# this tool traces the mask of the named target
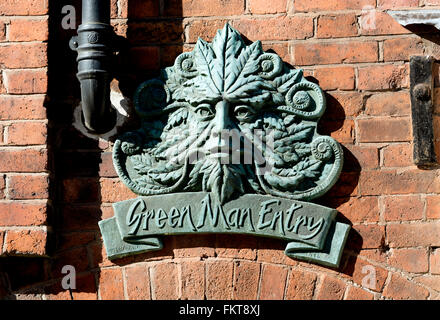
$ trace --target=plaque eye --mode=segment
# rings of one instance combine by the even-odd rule
[[[201,121],[208,120],[214,117],[214,113],[212,110],[211,106],[208,104],[202,104],[198,106],[197,106],[194,111]]]
[[[242,122],[252,122],[256,114],[255,111],[251,108],[245,105],[238,105],[240,106],[236,106],[234,110],[234,114],[237,119]]]

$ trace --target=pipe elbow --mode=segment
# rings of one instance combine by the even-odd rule
[[[70,42],[71,49],[77,52],[78,71],[77,76],[80,83],[81,91],[81,101],[84,126],[92,133],[101,134],[109,131],[116,125],[116,111],[111,107],[110,96],[111,68],[113,55],[112,42],[114,36],[114,32],[110,22],[110,14],[109,10],[110,2],[107,0],[83,0],[82,5],[82,23],[77,30],[78,35],[72,38]]]
[[[81,101],[83,118],[85,127],[92,133],[101,134],[110,131],[114,126],[116,122],[116,114],[111,106],[110,97],[110,80],[108,74],[96,74],[96,73],[91,76],[86,77],[82,74],[77,75],[80,80],[81,92]]]

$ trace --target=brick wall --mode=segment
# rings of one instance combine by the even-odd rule
[[[0,174],[0,251],[2,255],[21,255],[44,256],[47,252],[46,247],[48,235],[49,178],[47,136],[47,119],[45,105],[47,89],[47,74],[48,6],[44,1],[3,1],[0,5]]]
[[[180,52],[192,49],[198,37],[211,41],[216,31],[228,21],[250,41],[262,40],[265,50],[273,50],[291,65],[303,68],[309,80],[316,82],[327,92],[328,109],[319,125],[319,132],[333,136],[344,145],[345,163],[339,182],[318,203],[339,209],[338,219],[353,225],[339,269],[331,269],[290,259],[283,254],[283,242],[252,237],[215,235],[165,237],[162,251],[111,261],[107,259],[96,222],[113,215],[111,203],[135,197],[118,179],[111,162],[112,139],[94,139],[83,135],[72,126],[73,112],[79,101],[79,86],[75,77],[75,54],[68,49],[68,40],[76,31],[61,29],[62,7],[67,4],[80,8],[80,1],[48,1],[41,0],[25,1],[5,0],[0,5],[0,131],[0,173],[0,247],[4,256],[0,261],[0,295],[22,299],[386,299],[440,299],[440,182],[438,169],[421,170],[412,164],[412,140],[409,93],[409,55],[431,54],[438,59],[440,53],[439,38],[432,29],[419,27],[408,30],[396,23],[384,10],[440,6],[440,2],[432,0],[273,0],[269,2],[261,0],[112,0],[112,23],[118,33],[128,39],[129,47],[119,54],[115,67],[119,78],[112,86],[129,98],[140,82],[156,74],[160,68],[170,65]],[[77,289],[70,292],[61,288],[61,270],[64,265],[74,265],[77,273]],[[440,156],[440,90],[437,94],[434,119],[436,152]],[[51,228],[47,227],[47,206],[54,209],[50,213]],[[126,124],[123,130],[137,126],[135,121]],[[435,77],[437,86],[439,74],[437,66]]]

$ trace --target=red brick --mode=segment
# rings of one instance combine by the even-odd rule
[[[432,117],[433,122],[432,126],[435,128],[433,128],[434,134],[434,152],[437,157],[437,164],[439,164],[440,146],[440,116],[433,115]]]
[[[9,230],[6,235],[5,252],[9,254],[40,255],[46,254],[46,245],[47,235],[46,231],[40,230]]]
[[[387,255],[387,251],[382,248],[378,249],[370,249],[360,250],[359,253],[359,257],[364,257],[364,258],[372,261],[373,262],[386,263]]]
[[[354,127],[355,125],[353,120],[348,119],[342,122],[340,121],[321,121],[318,126],[318,132],[322,132],[325,135],[329,135],[340,143],[347,144],[353,144],[354,140]]]
[[[127,21],[121,20],[111,20],[111,24],[115,32],[115,34],[126,38],[128,29]]]
[[[393,144],[388,146],[383,149],[383,165],[386,167],[405,167],[413,165],[413,148],[411,144],[407,143],[403,144]]]
[[[113,164],[112,153],[110,152],[105,152],[101,153],[101,162],[99,166],[99,176],[102,177],[116,177],[118,176],[116,172]]]
[[[423,276],[414,277],[413,280],[426,286],[434,290],[439,291],[440,291],[440,276],[432,275],[421,275]],[[431,295],[431,300],[433,300],[433,295]]]
[[[293,63],[291,55],[289,49],[289,45],[286,41],[281,43],[266,43],[262,44],[263,49],[264,51],[273,52],[277,54],[284,62],[291,64]]]
[[[264,238],[260,238],[256,241],[258,241],[257,261],[269,263],[274,264],[281,264],[285,265],[294,266],[298,264],[296,260],[288,257],[284,252],[286,244],[282,241],[274,239]]]
[[[381,292],[385,284],[388,275],[388,271],[380,266],[372,265],[367,261],[354,257],[350,257],[347,265],[344,270],[344,273],[351,275],[353,282],[354,282],[363,287],[377,292]],[[373,279],[375,279],[375,283],[371,283]]]
[[[440,196],[436,195],[434,196],[426,196],[426,217],[429,219],[440,219]]]
[[[6,93],[6,89],[5,87],[3,74],[0,71],[0,94],[2,94]]]
[[[386,286],[383,292],[384,297],[393,299],[398,300],[418,300],[425,299],[429,296],[429,292],[424,288],[415,284],[400,276],[393,273],[391,280]]]
[[[313,36],[313,20],[311,17],[297,16],[281,16],[281,17],[261,19],[248,19],[234,20],[231,25],[247,38],[251,41],[279,40],[305,39]]]
[[[248,0],[247,3],[247,8],[251,14],[267,14],[282,13],[286,12],[287,8],[287,1],[285,0],[274,0],[270,2],[270,5],[268,5],[267,1],[263,0]]]
[[[3,252],[2,253],[4,241],[5,233],[7,232],[1,231],[0,232],[0,256]]]
[[[383,49],[384,51],[384,61],[408,61],[412,55],[424,55],[425,45],[422,38],[418,38],[410,37],[408,38],[403,38],[389,39],[384,41]]]
[[[359,173],[357,172],[342,172],[338,180],[332,188],[328,192],[325,197],[332,197],[343,198],[351,196],[359,196],[359,191],[358,187]]]
[[[149,270],[146,265],[140,264],[142,265],[136,265],[130,266],[125,268],[126,283],[127,291],[127,298],[130,300],[151,300],[150,287],[150,283]]]
[[[173,249],[174,257],[179,258],[197,257],[200,258],[212,257],[215,256],[215,235],[206,235],[198,234],[196,235],[188,235],[180,236],[173,238]]]
[[[45,15],[48,11],[48,1],[44,0],[4,0],[0,2],[0,15]]]
[[[215,16],[220,15],[224,16],[233,15],[241,15],[244,11],[244,0],[212,0],[208,2],[204,0],[169,0],[164,2],[164,15],[167,16],[190,17],[201,16]]]
[[[304,39],[313,36],[313,20],[309,17],[294,16],[292,17],[283,17],[260,19],[249,19],[235,20],[231,22],[231,25],[247,38],[252,41],[260,40],[262,41],[300,39]],[[188,35],[187,42],[192,43],[196,42],[199,37],[208,41],[211,42],[218,29],[222,29],[226,21],[227,20],[203,20],[201,21],[195,21],[190,24],[188,28]]]
[[[172,20],[155,20],[134,22],[130,24],[129,32],[131,36],[128,41],[134,46],[149,44],[155,44],[160,43],[165,45],[176,44],[182,44],[184,40],[184,35],[182,21],[177,19]],[[119,32],[124,32],[125,26],[121,25]]]
[[[132,19],[137,18],[158,17],[160,8],[160,1],[156,0],[120,0],[119,2],[120,18],[128,18]]]
[[[320,300],[341,300],[343,297],[345,292],[346,286],[346,284],[341,280],[325,275],[318,289],[317,299]]]
[[[358,89],[363,90],[387,90],[391,89],[394,90],[402,88],[407,88],[408,86],[409,74],[407,65],[388,65],[379,65],[375,66],[363,67],[359,68],[358,73]]]
[[[119,178],[109,179],[111,178],[104,178],[100,180],[101,190],[101,198],[102,202],[115,202],[125,200],[136,197],[136,194],[126,187]]]
[[[183,52],[183,49],[181,45],[172,45],[170,46],[165,46],[161,47],[161,52],[160,59],[162,68],[163,67],[165,67],[173,65],[177,56]]]
[[[41,95],[29,96],[16,96],[0,95],[0,120],[30,119],[28,120],[45,119],[46,117],[46,110],[44,106],[45,97]]]
[[[346,297],[343,299],[348,300],[372,300],[374,299],[374,295],[371,293],[363,289],[357,287],[351,286],[347,288],[348,289]]]
[[[385,241],[385,227],[380,225],[372,224],[365,225],[361,224],[362,225],[353,225],[350,231],[349,240],[347,244],[347,248],[364,249],[374,249],[381,248]]]
[[[413,196],[400,196],[384,197],[384,217],[386,221],[394,221],[417,220],[423,218],[424,203],[421,201],[420,196]]]
[[[8,177],[8,195],[10,199],[47,199],[49,195],[49,181],[48,176],[34,175],[14,175]]]
[[[417,7],[420,1],[416,0],[379,0],[378,3],[378,7],[382,9],[393,9],[411,7]]]
[[[299,43],[294,45],[294,59],[295,65],[309,65],[332,64],[350,63],[369,62],[376,62],[378,58],[378,44],[374,41],[346,41],[348,42],[328,43]]]
[[[20,43],[18,44],[11,44],[4,46],[0,46],[0,65],[4,66],[4,68],[12,69],[23,68],[38,68],[47,66],[47,43],[32,43],[28,44]]]
[[[282,300],[284,296],[284,292],[286,285],[286,279],[288,271],[285,266],[268,265],[264,265],[261,278],[261,286],[259,299],[264,300]]]
[[[260,264],[255,262],[241,261],[235,261],[235,267],[233,289],[233,298],[240,300],[257,300],[259,277],[260,279]]]
[[[359,142],[398,142],[409,141],[411,138],[411,133],[410,122],[408,118],[376,118],[372,119],[358,119],[358,127],[359,129],[358,134]]]
[[[110,0],[110,18],[113,19],[118,18],[118,1],[120,0]]]
[[[44,19],[12,19],[9,26],[9,41],[43,41],[48,40],[48,20],[46,16]]]
[[[95,278],[94,274],[87,274],[85,275],[81,275],[77,277],[76,285],[76,289],[73,289],[72,292],[73,300],[97,300],[97,291],[95,283]]]
[[[215,251],[217,256],[220,257],[236,258],[241,259],[254,260],[256,257],[257,238],[253,236],[249,236],[223,235],[219,234],[216,238],[216,242]]]
[[[72,265],[75,269],[77,275],[88,270],[89,268],[88,256],[88,252],[86,247],[78,247],[72,249],[63,251],[52,255],[52,262],[50,266],[50,270],[52,277],[56,278],[60,278],[66,276],[62,272],[63,267],[67,265]]]
[[[206,260],[206,298],[209,300],[228,300],[232,299],[233,265],[232,261],[218,260],[212,260],[214,261]]]
[[[349,220],[353,223],[374,222],[378,222],[379,218],[378,197],[362,197],[360,198],[349,198],[348,201],[336,207],[336,209],[340,212]]]
[[[395,19],[385,12],[377,11],[365,11],[365,13],[361,15],[359,23],[361,35],[384,35],[403,34],[407,34],[411,32],[405,28],[398,23]]]
[[[62,180],[62,198],[64,202],[71,203],[94,203],[99,201],[99,185],[97,179],[93,178],[70,178]]]
[[[46,144],[47,134],[47,124],[43,122],[17,122],[11,124],[8,128],[7,143],[10,145],[41,145]]]
[[[359,183],[361,187],[361,191],[363,195],[376,195],[399,194],[426,193],[440,193],[440,183],[436,172],[426,171],[421,171],[417,169],[411,169],[403,171],[389,170],[375,171],[361,172],[359,179]]]
[[[320,68],[316,69],[314,73],[315,77],[319,82],[320,87],[324,90],[333,90],[337,89],[344,90],[350,90],[354,89],[355,85],[355,73],[353,67],[333,67],[329,68]]]
[[[349,10],[360,10],[366,6],[371,6],[375,7],[377,1],[373,0],[317,0],[313,1],[305,0],[296,0],[294,5],[296,12],[324,11]]]
[[[182,294],[181,299],[184,300],[204,300],[205,290],[205,267],[203,261],[185,261],[181,263],[181,290]]]
[[[141,71],[156,70],[160,68],[159,59],[160,54],[159,47],[153,46],[155,47],[139,47],[131,48],[129,52],[130,65],[137,71]]]
[[[152,283],[152,290],[154,299],[159,300],[174,300],[179,299],[179,288],[178,275],[177,264],[170,262],[160,263],[156,265],[151,269]]]
[[[34,226],[45,225],[47,216],[46,209],[46,204],[38,203],[31,203],[9,202],[0,202],[0,226]]]
[[[1,175],[0,178],[0,199],[4,199],[5,197],[5,193],[6,189],[5,191],[6,186],[5,181],[5,175]],[[0,247],[1,249],[1,245]]]
[[[8,93],[13,94],[45,93],[47,92],[47,69],[36,69],[32,70],[4,70],[4,78],[6,78],[6,88]]]
[[[365,114],[373,116],[405,116],[410,115],[411,110],[410,101],[410,96],[408,91],[399,91],[397,92],[387,92],[374,94],[369,97],[366,102]]]
[[[298,270],[291,270],[288,281],[287,286],[286,296],[285,298],[289,300],[311,300],[314,294],[317,278],[316,274],[310,272]]]
[[[123,300],[124,298],[123,280],[122,273],[121,269],[117,268],[115,269],[101,269],[99,279],[99,289],[100,295],[102,300]]]
[[[74,248],[84,246],[95,241],[95,233],[93,232],[84,232],[80,231],[80,232],[67,233],[59,234],[58,238],[57,249],[60,250],[65,250]]]
[[[45,298],[48,300],[72,300],[69,290],[63,290],[60,283],[56,283],[54,284],[49,286],[45,288]]]
[[[440,1],[438,0],[421,0],[420,6],[421,5],[432,6],[436,6],[440,5]]]
[[[227,20],[197,20],[190,22],[187,28],[187,32],[186,43],[195,43],[199,37],[207,41],[211,42],[215,35],[218,29],[222,29]]]
[[[0,21],[0,41],[2,42],[6,40],[6,22],[2,21]]]
[[[348,170],[357,171],[368,169],[377,169],[379,162],[379,151],[377,147],[366,147],[347,144],[345,147],[349,150],[344,154],[344,171],[350,171]],[[351,153],[350,156],[347,152]]]
[[[358,92],[344,92],[337,91],[333,92],[327,92],[327,107],[326,112],[324,116],[327,119],[338,120],[342,120],[348,117],[353,117],[359,115],[363,109],[363,105],[364,95]]]
[[[387,242],[389,246],[395,248],[404,247],[427,246],[440,246],[440,239],[438,236],[440,233],[440,222],[419,222],[421,223],[401,224],[391,224],[387,225]]]
[[[355,14],[349,13],[351,14],[327,15],[318,17],[317,26],[317,38],[328,38],[347,37],[356,36],[358,32],[357,27]]]
[[[440,63],[434,62],[433,70],[434,86],[434,101],[435,105],[433,106],[433,110],[435,114],[439,114],[440,112],[440,106],[436,105],[440,99],[439,95],[438,97],[438,93],[440,90],[440,88],[438,88],[440,85]]]
[[[428,256],[427,249],[411,248],[406,248],[404,249],[394,249],[390,250],[390,254],[388,258],[388,264],[393,267],[400,269],[407,272],[418,273],[425,273],[429,271]]]
[[[435,250],[434,248],[430,254],[430,272],[433,274],[440,274],[440,248],[436,248]]]

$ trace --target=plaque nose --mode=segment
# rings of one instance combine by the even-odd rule
[[[223,131],[232,129],[233,128],[233,124],[229,116],[229,110],[230,104],[226,101],[222,100],[216,104],[216,114],[214,120],[214,126],[212,131],[212,135],[215,137],[221,137]]]

